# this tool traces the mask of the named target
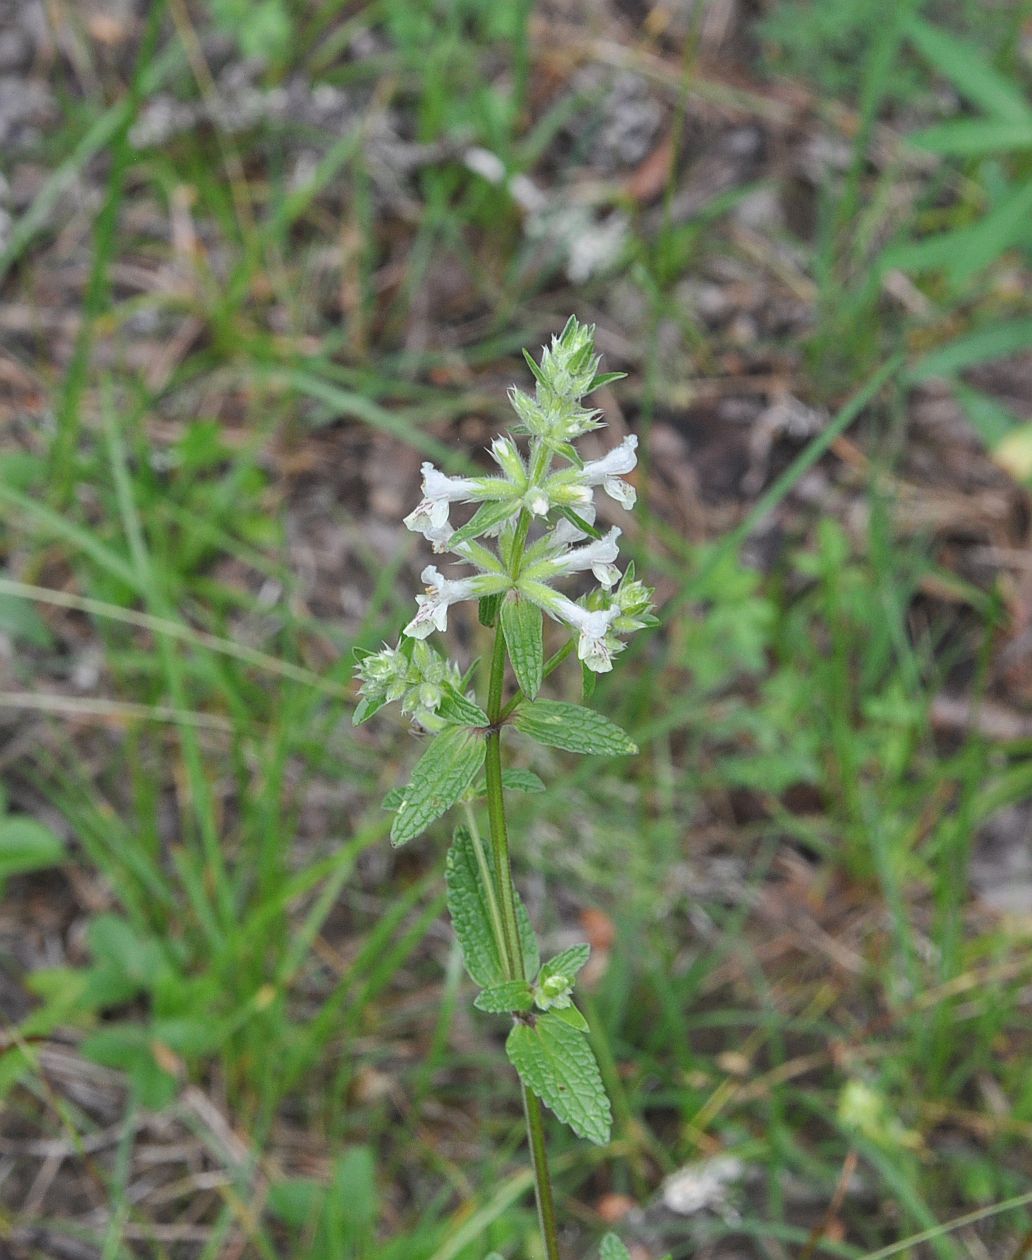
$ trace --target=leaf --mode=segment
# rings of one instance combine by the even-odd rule
[[[545,785],[538,775],[531,771],[522,769],[508,769],[502,771],[502,778],[503,788],[526,793],[540,793],[545,791]]]
[[[625,379],[627,374],[622,372],[610,372],[596,375],[588,388],[588,393],[619,380]]]
[[[1013,82],[986,62],[977,46],[959,39],[927,21],[914,16],[908,24],[908,34],[920,52],[969,100],[997,117],[1015,122],[1032,121],[1032,112]]]
[[[482,597],[478,602],[478,619],[480,624],[488,628],[493,628],[497,621],[498,611],[502,598],[502,594],[499,593]]]
[[[534,1006],[530,985],[526,980],[514,980],[483,989],[474,1000],[474,1006],[479,1010],[490,1013],[528,1012]]]
[[[508,499],[501,501],[491,501],[483,503],[465,525],[451,535],[447,544],[450,550],[464,542],[478,538],[494,526],[503,522],[514,514],[515,507],[514,500]]]
[[[533,699],[540,689],[543,675],[543,626],[541,609],[515,592],[511,592],[501,606],[501,624],[510,660],[520,688],[528,698]]]
[[[600,1245],[599,1260],[632,1260],[629,1251],[617,1235],[610,1233],[604,1237]]]
[[[443,689],[444,697],[437,711],[439,716],[452,723],[475,727],[485,727],[489,725],[489,719],[486,713],[475,703],[471,701],[453,686],[445,682]]]
[[[587,1033],[589,1029],[588,1022],[577,1007],[571,1004],[570,1006],[552,1009],[551,1013],[581,1033]]]
[[[547,700],[538,700],[521,704],[516,711],[514,722],[516,728],[542,744],[582,754],[619,755],[638,752],[637,746],[619,726],[601,714],[578,705]]]
[[[482,767],[485,755],[485,740],[464,727],[450,727],[434,738],[415,766],[403,799],[398,808],[390,834],[391,842],[397,847],[417,836],[461,798]]]
[[[364,697],[359,700],[352,714],[352,726],[359,726],[367,720],[388,702],[386,698],[378,699],[372,699],[368,697]]]
[[[64,845],[60,838],[42,824],[31,818],[19,816],[0,818],[0,887],[7,877],[50,868],[60,864],[65,858]]]
[[[458,827],[446,859],[446,902],[455,932],[461,946],[466,969],[473,981],[485,990],[507,983],[507,974],[497,943],[501,920],[493,890],[484,888],[484,875],[470,831],[464,827]],[[487,877],[493,881],[493,871],[487,866]]]
[[[535,379],[539,384],[546,388],[548,387],[548,381],[538,364],[528,350],[524,348],[522,351],[523,356]]]
[[[599,540],[603,538],[602,532],[595,526],[584,519],[573,509],[566,505],[559,505],[558,509],[561,515],[579,530],[592,539]]]
[[[590,945],[581,943],[571,947],[561,952],[545,963],[538,978],[538,984],[542,984],[548,979],[554,976],[563,976],[572,980],[587,962],[590,955]]]
[[[544,1013],[535,1019],[534,1024],[519,1022],[509,1034],[506,1044],[507,1055],[524,1083],[562,1122],[567,1124],[580,1136],[602,1146],[609,1141],[611,1129],[611,1108],[591,1046],[582,1035],[552,1013]]]
[[[501,933],[501,911],[497,904],[493,858],[486,848],[481,850],[482,866],[471,834],[466,827],[458,827],[446,859],[447,907],[462,949],[467,972],[482,989],[497,986],[508,981],[507,969],[496,943]],[[536,938],[524,905],[517,892],[516,913],[525,973],[529,976],[536,975],[540,966],[540,957]]]
[[[963,119],[937,125],[911,135],[908,139],[913,145],[943,156],[967,156],[978,157],[993,153],[1019,151],[1032,148],[1032,120],[1019,122],[1002,119]]]
[[[914,364],[907,375],[911,383],[934,377],[949,377],[955,373],[986,361],[1027,350],[1032,347],[1032,320],[1027,318],[998,323],[979,329],[932,351]]]
[[[597,684],[598,674],[594,671],[589,669],[587,665],[581,662],[582,684],[582,699],[586,701],[590,700],[595,692]]]

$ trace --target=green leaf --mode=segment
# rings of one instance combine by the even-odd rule
[[[522,769],[508,769],[502,771],[502,778],[503,788],[526,793],[540,793],[545,791],[545,785],[538,775],[531,771]]]
[[[386,698],[374,699],[365,696],[359,700],[352,714],[352,726],[359,726],[367,720],[388,702]]]
[[[543,635],[542,612],[535,604],[520,596],[519,592],[510,592],[501,607],[501,623],[507,649],[518,683],[525,696],[533,700],[540,689],[543,675]]]
[[[483,766],[486,745],[483,738],[462,727],[450,727],[434,738],[415,766],[392,825],[390,839],[395,846],[402,845],[417,836],[461,798]]]
[[[32,818],[19,816],[0,818],[0,888],[8,876],[24,874],[57,866],[64,860],[65,852],[62,840],[46,827]]]
[[[588,388],[588,393],[612,383],[621,379],[625,379],[627,374],[622,372],[610,372],[596,375]]]
[[[908,374],[909,383],[918,382],[933,377],[951,377],[954,373],[993,359],[1032,349],[1032,320],[1027,318],[991,324],[949,342],[938,349],[930,352],[912,366]]]
[[[446,860],[446,902],[455,932],[461,946],[466,969],[473,981],[486,990],[502,985],[507,981],[506,969],[498,949],[498,940],[501,933],[501,915],[494,892],[494,879],[487,855],[482,849],[479,856],[470,831],[460,826],[455,832]]]
[[[586,535],[596,540],[602,539],[603,535],[598,528],[584,519],[572,508],[566,505],[559,505],[558,510],[569,522]]]
[[[482,597],[478,602],[478,617],[480,624],[488,628],[493,628],[496,623],[502,597],[501,593]]]
[[[967,99],[1000,118],[1018,122],[1032,122],[1032,113],[1014,81],[999,72],[986,62],[977,46],[961,40],[921,18],[913,17],[908,24],[908,34],[918,49],[936,68],[942,72]]]
[[[495,876],[492,856],[485,846],[477,847],[468,828],[458,827],[446,860],[447,907],[462,949],[466,968],[471,978],[483,989],[501,985],[508,980],[507,969],[497,944],[502,932],[502,919],[495,892]],[[536,975],[540,966],[540,957],[535,934],[522,901],[517,894],[516,901],[517,925],[521,943],[525,974]]]
[[[528,350],[524,348],[522,351],[523,356],[535,379],[539,384],[546,388],[548,387],[548,383],[547,379],[541,370],[538,364]]]
[[[598,676],[596,672],[588,668],[589,667],[581,661],[582,685],[582,699],[586,701],[590,700],[594,694],[596,689]]]
[[[519,1022],[507,1037],[506,1052],[525,1085],[564,1123],[568,1124],[578,1135],[602,1146],[609,1141],[611,1129],[611,1108],[594,1055],[586,1039],[568,1024],[550,1012],[537,1016],[533,1024]]]
[[[600,1260],[632,1260],[629,1251],[617,1235],[610,1233],[604,1237],[601,1243],[599,1255]]]
[[[439,716],[452,723],[475,727],[485,727],[489,725],[488,716],[478,705],[471,701],[449,683],[444,683],[444,697],[437,711]]]
[[[599,713],[575,704],[545,700],[522,703],[516,711],[514,722],[516,728],[542,744],[582,754],[619,755],[638,752],[637,746],[619,726]]]
[[[506,520],[514,514],[515,506],[512,498],[501,501],[491,501],[483,503],[477,510],[467,524],[452,534],[448,541],[448,549],[453,549],[461,543],[478,538],[494,526]]]
[[[528,1012],[534,1005],[530,985],[526,980],[514,980],[486,988],[479,993],[474,1000],[474,1006],[479,1010],[490,1013]]]
[[[590,955],[590,945],[582,943],[571,947],[558,954],[543,965],[538,980],[538,984],[542,984],[548,979],[554,976],[563,976],[571,979],[576,976],[587,962]]]
[[[963,119],[936,125],[907,137],[913,145],[943,156],[978,157],[996,153],[1026,150],[1032,148],[1032,121],[1014,121],[1003,119],[988,118],[984,119]]]
[[[588,1022],[577,1007],[572,1005],[565,1007],[553,1007],[551,1013],[581,1033],[587,1033],[589,1029]]]

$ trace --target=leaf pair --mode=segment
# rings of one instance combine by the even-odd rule
[[[609,1141],[612,1112],[595,1058],[583,1034],[587,1027],[576,1007],[530,1015],[535,996],[527,979],[514,979],[507,970],[503,945],[502,910],[493,859],[467,828],[457,828],[446,864],[447,904],[469,975],[483,990],[476,1003],[480,1008],[501,1013],[522,1013],[507,1039],[506,1052],[526,1087],[579,1135],[601,1145]],[[541,969],[538,946],[523,903],[517,896],[516,911],[524,976],[538,976],[538,983],[554,975],[572,976],[587,959],[587,946],[576,946],[558,955]]]

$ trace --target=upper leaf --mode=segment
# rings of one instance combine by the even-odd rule
[[[399,805],[390,834],[392,843],[397,846],[414,838],[462,797],[482,767],[486,751],[484,738],[463,727],[450,727],[434,738],[415,766],[403,799]]]
[[[545,700],[522,703],[516,711],[514,723],[518,729],[543,744],[582,754],[618,755],[638,752],[637,746],[619,726],[599,713],[575,704]]]
[[[553,976],[564,976],[572,980],[587,962],[590,955],[590,945],[581,943],[571,947],[561,952],[545,963],[537,980],[540,985]]]
[[[520,688],[528,698],[533,699],[540,689],[543,673],[543,630],[541,609],[514,591],[506,598],[501,607],[501,623],[510,660]]]
[[[506,1042],[507,1055],[524,1083],[562,1122],[567,1124],[579,1135],[599,1145],[605,1145],[610,1139],[612,1117],[610,1105],[593,1052],[583,1035],[550,1012],[536,1017],[533,1024],[521,1022],[515,1025]]]

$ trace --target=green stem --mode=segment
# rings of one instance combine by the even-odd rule
[[[486,740],[486,783],[492,847],[504,933],[503,944],[510,979],[526,979],[518,927],[502,781],[499,722],[502,714],[505,665],[504,637],[499,625],[496,629],[491,665],[487,711],[491,728]],[[541,1105],[537,1097],[524,1087],[522,1092],[528,1137],[535,1180],[538,1215],[547,1260],[559,1260],[557,1221],[546,1150]]]

